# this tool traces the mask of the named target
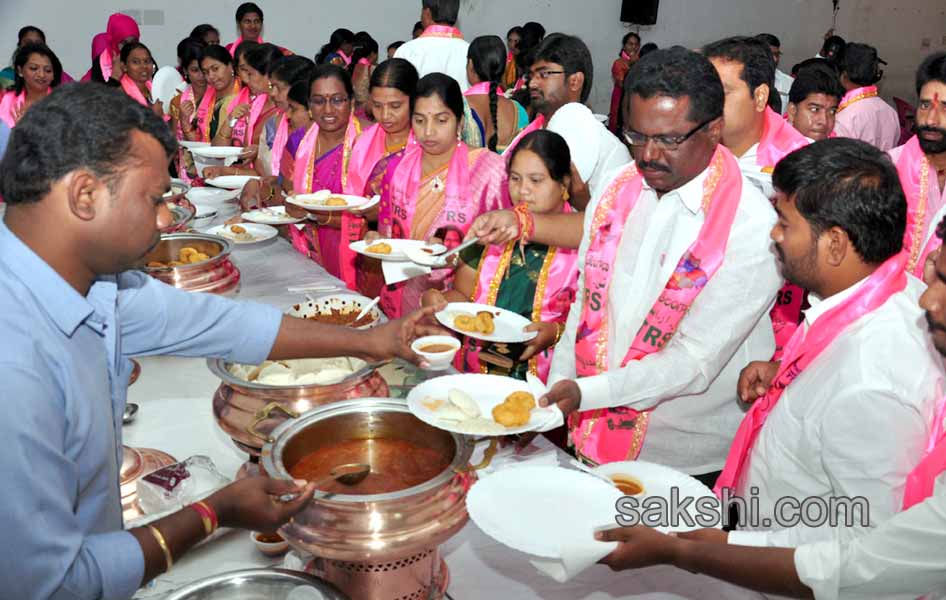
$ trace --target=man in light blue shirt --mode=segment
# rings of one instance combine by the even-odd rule
[[[159,239],[158,230],[171,222],[162,196],[169,186],[168,163],[177,146],[164,122],[117,90],[91,83],[62,87],[31,108],[12,133],[8,150],[0,166],[0,192],[9,204],[0,231],[0,403],[6,416],[0,422],[4,451],[0,455],[0,505],[4,510],[4,541],[0,551],[0,596],[12,598],[127,598],[209,533],[200,510],[188,507],[147,527],[123,531],[119,483],[122,417],[131,367],[130,356],[165,354],[223,357],[231,361],[255,364],[267,359],[347,355],[376,360],[396,356],[416,360],[408,346],[430,310],[364,333],[286,317],[273,307],[177,290],[130,269]],[[221,525],[272,531],[303,507],[313,492],[312,485],[257,477],[237,481],[205,500]],[[271,499],[287,493],[299,494],[292,502],[275,502]]]

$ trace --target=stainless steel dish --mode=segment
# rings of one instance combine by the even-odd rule
[[[168,595],[165,600],[348,600],[349,597],[343,594],[333,585],[309,574],[277,568],[235,570],[234,571],[215,575],[190,584]]]

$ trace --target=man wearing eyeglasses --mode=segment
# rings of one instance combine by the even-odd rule
[[[698,54],[679,46],[650,53],[631,68],[624,83],[624,134],[636,162],[613,173],[586,210],[580,251],[582,291],[572,308],[549,375],[553,387],[541,403],[556,403],[569,418],[571,436],[580,457],[593,464],[636,458],[675,467],[712,485],[722,466],[742,414],[734,393],[740,370],[750,360],[769,357],[774,347],[767,312],[781,283],[768,234],[776,219],[769,201],[744,178],[733,155],[720,144],[724,99],[722,84],[710,62]],[[538,239],[571,215],[535,215],[534,240]]]
[[[631,161],[626,147],[597,120],[586,105],[593,85],[593,64],[589,49],[582,40],[574,36],[557,33],[547,37],[539,47],[530,70],[526,75],[532,105],[539,115],[509,146],[505,152],[509,156],[520,138],[532,130],[546,128],[561,135],[568,143],[573,163],[572,184],[570,190],[570,202],[577,210],[583,210],[590,199],[607,180],[605,175]]]

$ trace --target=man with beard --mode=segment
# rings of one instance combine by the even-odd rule
[[[733,155],[720,142],[724,95],[718,75],[705,57],[679,46],[650,53],[631,68],[624,83],[625,134],[636,162],[613,173],[587,208],[581,240],[581,292],[572,308],[550,372],[551,390],[541,403],[556,403],[569,418],[569,428],[578,456],[592,464],[635,458],[670,465],[713,484],[743,413],[734,393],[739,371],[746,361],[770,357],[774,346],[767,312],[781,283],[767,234],[776,219],[769,202],[744,178]],[[554,245],[553,230],[573,215],[535,215],[534,241]],[[503,227],[494,217],[481,221],[483,236]]]
[[[409,347],[421,315],[363,332],[284,316],[274,307],[178,290],[132,269],[160,239],[159,231],[172,220],[162,195],[169,189],[168,164],[177,149],[173,134],[153,112],[114,89],[90,83],[63,86],[32,107],[13,131],[0,167],[0,192],[8,204],[0,232],[0,370],[4,379],[0,401],[8,417],[0,420],[0,436],[6,443],[0,458],[0,504],[5,508],[4,545],[0,552],[0,590],[9,598],[128,598],[219,526],[273,531],[306,505],[315,488],[304,483],[255,476],[237,481],[205,499],[148,525],[124,531],[119,484],[122,418],[133,356],[166,354],[221,357],[233,362],[257,364],[264,360],[352,355],[372,361],[396,356],[416,360]],[[298,496],[284,503],[278,499],[285,493]]]
[[[916,135],[902,146],[890,150],[889,154],[896,166],[908,203],[908,224],[903,243],[909,254],[907,270],[921,277],[926,256],[941,246],[942,240],[934,234],[934,227],[946,214],[946,52],[940,52],[926,58],[917,70],[916,85],[918,100],[916,119]]]
[[[843,90],[837,77],[825,69],[802,69],[791,86],[786,117],[789,123],[804,136],[814,141],[826,139],[832,135],[837,107],[843,94]]]
[[[626,147],[600,123],[586,105],[593,83],[593,63],[589,49],[582,40],[574,36],[557,33],[546,37],[538,48],[530,72],[526,74],[532,105],[539,115],[506,147],[505,154],[511,157],[512,150],[521,138],[533,130],[546,128],[561,135],[569,145],[573,163],[569,202],[578,210],[583,210],[590,198],[599,193],[607,175],[631,160]]]
[[[946,402],[940,401],[924,458],[907,478],[903,511],[864,535],[842,543],[839,536],[793,548],[761,548],[727,544],[716,530],[705,530],[669,536],[643,526],[611,530],[595,534],[598,541],[619,542],[618,548],[601,561],[616,571],[641,568],[658,564],[670,564],[693,573],[700,573],[764,593],[829,600],[892,597],[915,598],[946,586],[946,495]],[[925,272],[927,288],[920,299],[936,351],[946,357],[946,254],[937,250],[930,255]],[[936,236],[941,240],[946,234],[945,219],[936,227]]]
[[[838,535],[843,542],[884,521],[900,510],[907,476],[922,458],[944,382],[943,365],[922,325],[924,316],[917,303],[924,286],[903,271],[902,237],[906,222],[906,204],[895,170],[883,153],[865,142],[843,138],[821,141],[790,154],[777,165],[774,177],[778,221],[772,232],[784,279],[810,291],[811,308],[805,311],[805,321],[789,342],[780,362],[752,362],[739,375],[739,398],[753,404],[736,435],[716,491],[731,488],[739,497],[758,499],[758,512],[748,530],[729,533],[731,544],[792,547]],[[835,529],[827,524],[778,524],[780,497],[805,498],[865,498],[869,511],[856,503],[849,508],[852,520]],[[773,526],[760,525],[766,518]]]

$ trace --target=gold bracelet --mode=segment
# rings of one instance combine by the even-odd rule
[[[165,572],[168,572],[171,568],[173,564],[173,558],[170,550],[161,532],[154,526],[148,524],[148,528],[163,552],[165,557],[166,565]]]
[[[560,340],[564,332],[565,328],[565,323],[557,322],[556,325],[557,330],[555,339],[553,343],[553,346],[557,344]]]

